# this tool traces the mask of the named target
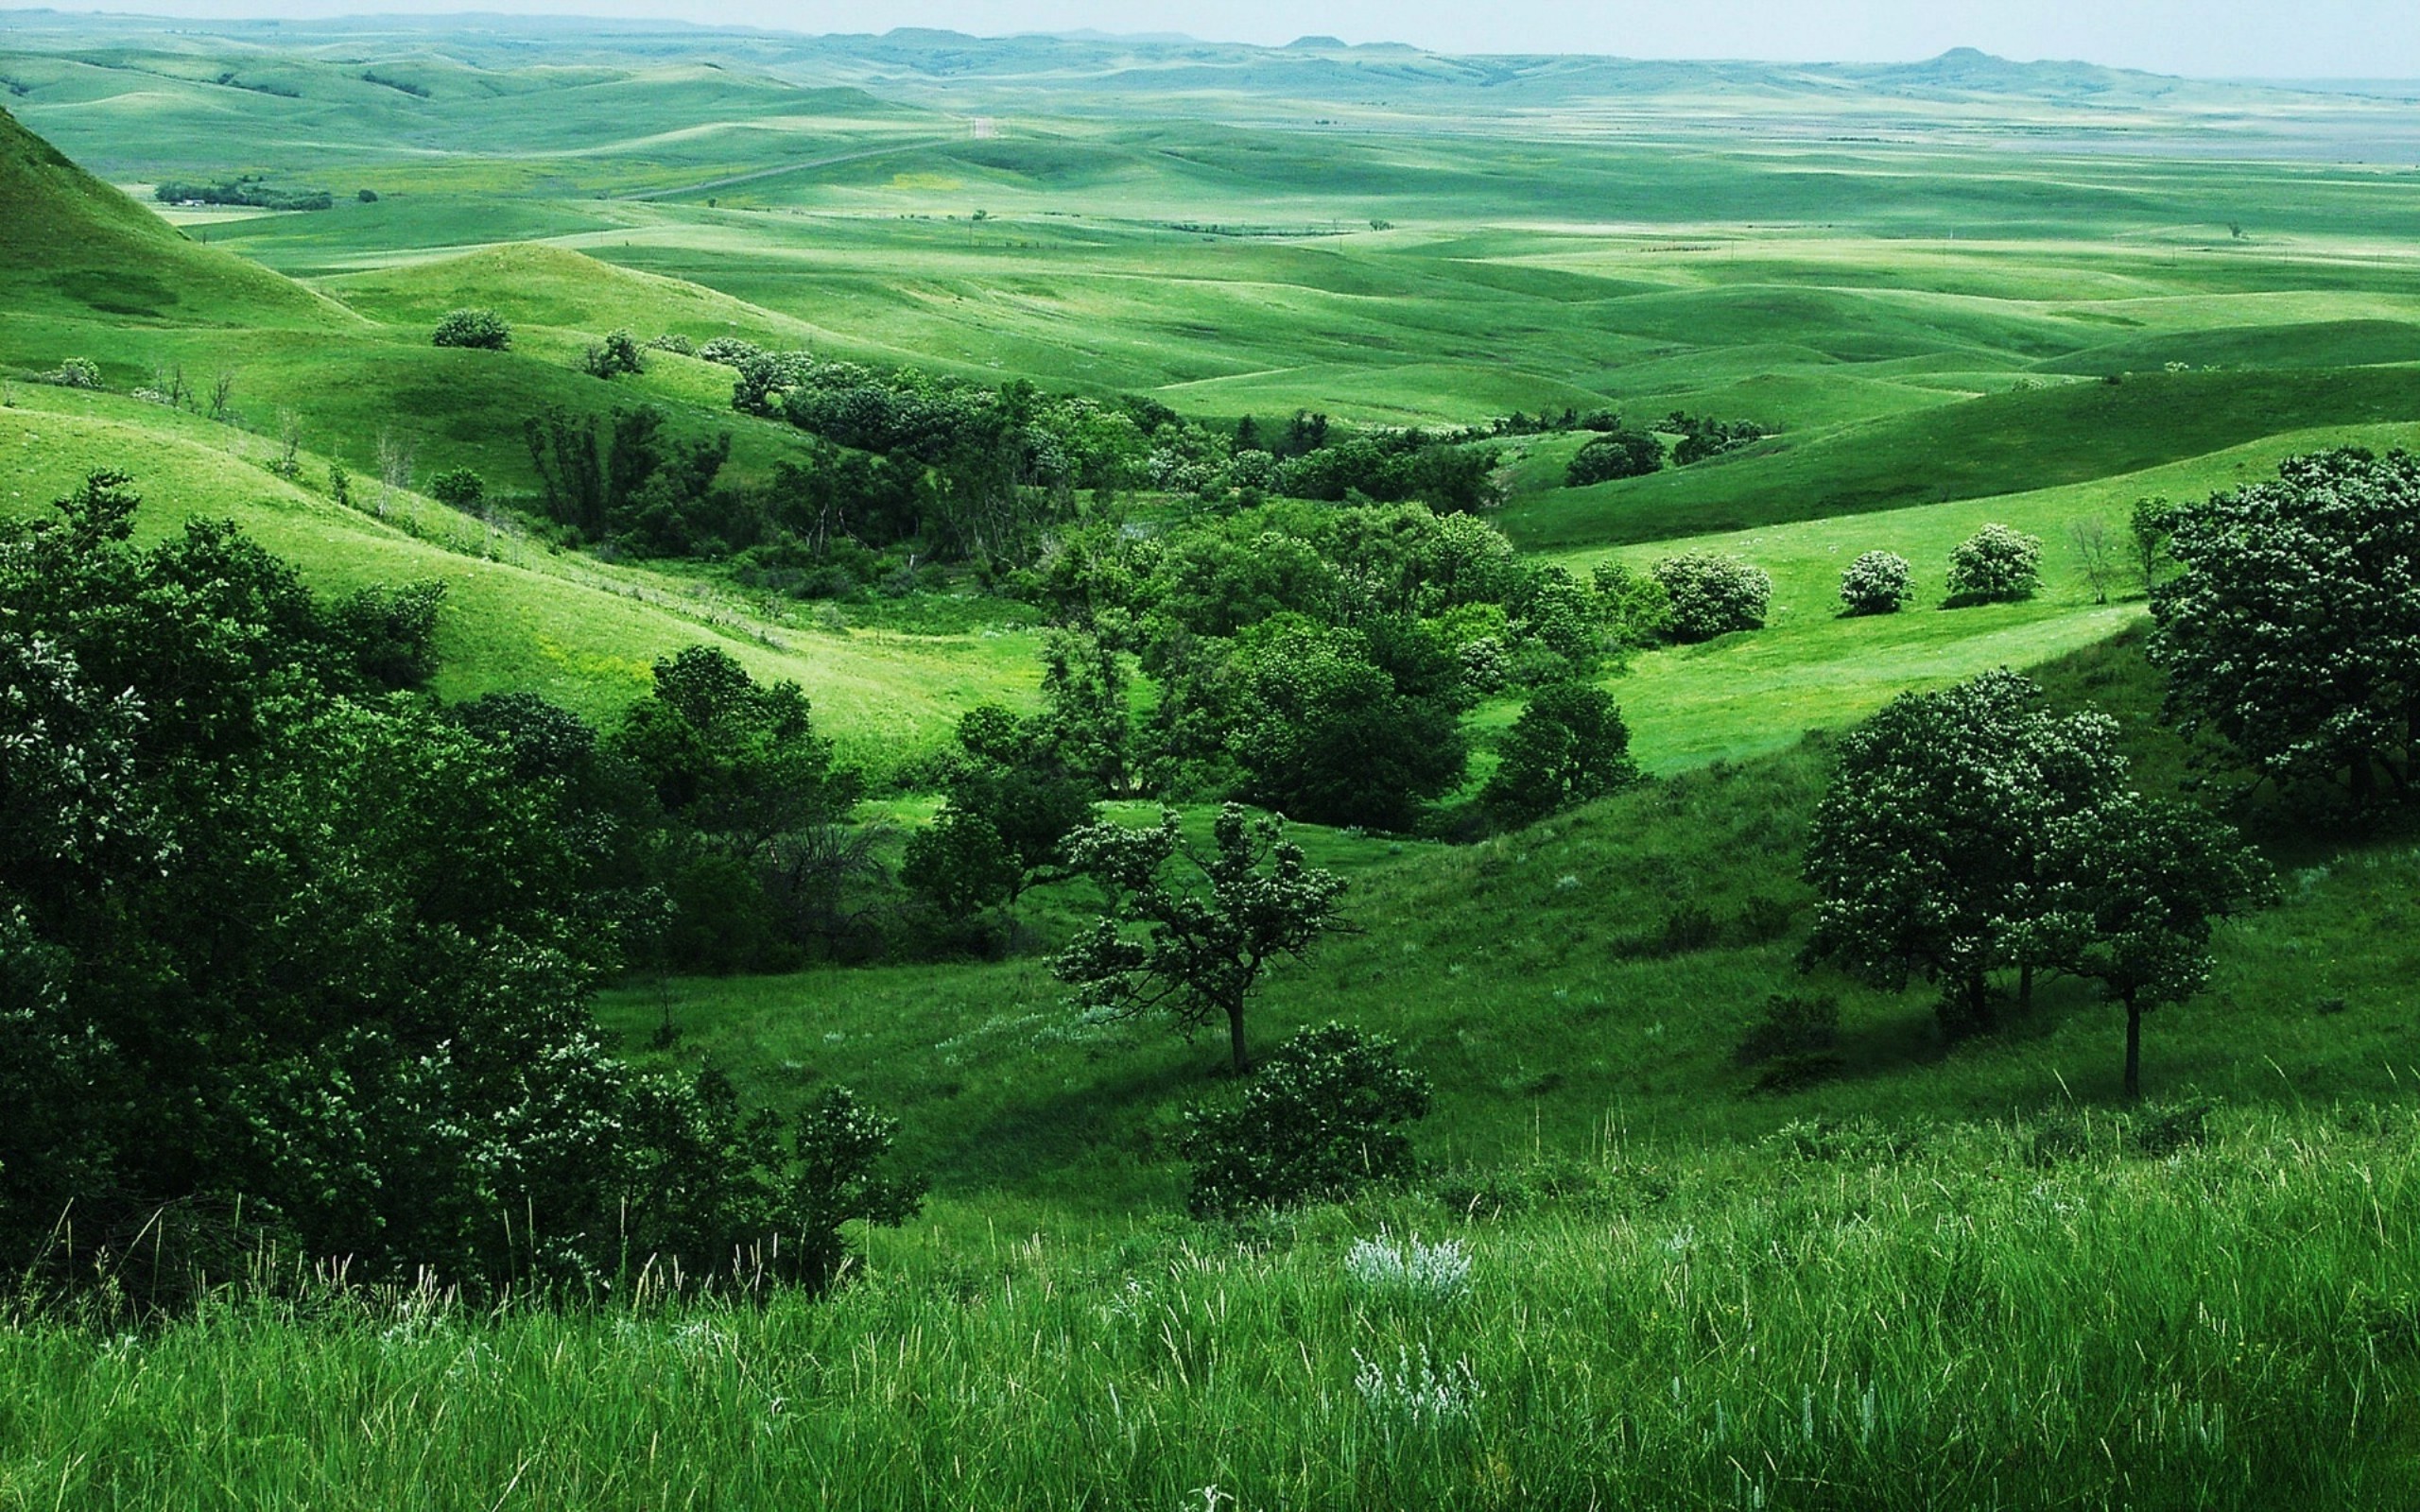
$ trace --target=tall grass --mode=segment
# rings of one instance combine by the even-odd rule
[[[1620,1149],[1543,1178],[1510,1175],[1239,1231],[1150,1227],[1065,1249],[1041,1236],[940,1253],[910,1243],[830,1300],[469,1314],[410,1299],[222,1300],[170,1325],[134,1333],[23,1315],[0,1332],[0,1506],[133,1508],[864,1507],[1931,1507],[2389,1505],[2411,1494],[2420,1358],[2420,1165],[2408,1109],[2346,1116],[2220,1115],[2202,1143],[2194,1122],[1794,1129],[1758,1147],[1704,1158]],[[1465,1246],[1469,1273],[1453,1287],[1387,1285],[1351,1246],[1385,1226]]]

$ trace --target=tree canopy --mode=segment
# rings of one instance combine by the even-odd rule
[[[2289,458],[2275,479],[2160,513],[2169,553],[2182,569],[2151,590],[2155,630],[2148,653],[2170,677],[2169,709],[2187,729],[2207,728],[2230,742],[2261,774],[2281,782],[2341,781],[2360,804],[2408,794],[2420,771],[2420,460],[2400,451],[2382,458],[2355,449]]]

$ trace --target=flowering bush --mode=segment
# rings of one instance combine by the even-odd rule
[[[2041,540],[1999,524],[1987,524],[1953,550],[1948,577],[1949,600],[1954,604],[2014,601],[2031,597],[2040,586]]]
[[[1685,643],[1706,641],[1726,633],[1763,627],[1773,587],[1770,575],[1737,557],[1692,551],[1656,562],[1651,574],[1668,593],[1670,635]]]
[[[1903,556],[1885,550],[1875,550],[1858,557],[1844,572],[1840,593],[1849,615],[1858,616],[1897,612],[1912,594],[1911,565]]]

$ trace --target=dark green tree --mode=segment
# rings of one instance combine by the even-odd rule
[[[862,793],[862,779],[854,769],[835,762],[831,742],[815,733],[808,698],[794,681],[759,686],[728,652],[701,643],[653,663],[654,693],[631,705],[613,743],[650,785],[664,809],[744,858],[764,855],[780,836],[844,820]]]
[[[2274,479],[2172,512],[2170,551],[2182,570],[2153,589],[2151,660],[2169,675],[2169,711],[2187,730],[2208,729],[2229,741],[2260,774],[2279,782],[2342,782],[2361,807],[2410,793],[2420,771],[2420,460],[2400,451],[2382,458],[2348,450],[2290,458]]]
[[[1089,1012],[1115,1019],[1164,1011],[1188,1035],[1206,1024],[1223,1022],[1228,1032],[1231,1066],[1238,1075],[1250,1069],[1245,1015],[1269,966],[1280,956],[1300,957],[1339,923],[1335,913],[1347,885],[1333,873],[1308,865],[1299,846],[1286,838],[1283,818],[1251,816],[1240,805],[1225,804],[1214,821],[1211,850],[1200,852],[1184,838],[1180,816],[1165,810],[1157,826],[1137,831],[1106,821],[1076,832],[1066,845],[1073,868],[1101,885],[1109,906],[1053,963],[1054,975],[1074,988],[1074,1003]],[[1179,862],[1191,880],[1169,874]]]
[[[1245,775],[1248,795],[1262,805],[1317,822],[1407,832],[1417,823],[1423,802],[1452,789],[1466,770],[1467,746],[1458,723],[1463,686],[1459,661],[1436,637],[1413,627],[1324,627],[1290,615],[1255,627],[1238,641],[1235,711],[1226,731],[1227,749]]]
[[[1838,775],[1816,811],[1804,872],[1820,896],[1806,958],[1835,963],[1877,985],[1897,990],[1913,976],[1943,984],[1943,1025],[1955,1034],[1990,1027],[1994,1018],[1988,977],[1996,969],[2016,967],[2030,988],[2044,874],[2043,839],[2055,820],[2090,809],[2117,792],[2125,775],[2114,721],[2094,713],[2054,717],[2031,680],[2001,670],[1940,693],[1903,695],[1842,740]]]
[[[449,719],[428,701],[385,696],[386,676],[292,569],[224,525],[197,521],[157,546],[131,542],[136,500],[122,477],[98,474],[44,523],[0,525],[0,1266],[70,1285],[107,1280],[120,1297],[169,1302],[191,1286],[229,1278],[266,1243],[379,1281],[428,1272],[473,1288],[595,1283],[648,1261],[650,1233],[693,1275],[713,1275],[820,1213],[797,1190],[849,1190],[812,1139],[740,1160],[701,1101],[612,1061],[587,1007],[590,985],[614,964],[623,909],[596,885],[592,822],[570,823],[562,775],[583,760],[577,731],[518,705]]]
[[[1600,688],[1577,683],[1552,686],[1535,693],[1499,744],[1499,765],[1481,793],[1480,803],[1508,827],[1532,823],[1564,808],[1604,796],[1641,780],[1638,768],[1628,753],[1629,732],[1615,700]]]
[[[480,308],[462,308],[451,311],[441,318],[433,331],[432,341],[435,346],[496,351],[510,350],[511,339],[510,325],[493,311]]]
[[[2210,945],[2214,922],[2273,895],[2273,878],[2268,866],[2228,829],[2189,805],[2149,801],[2133,793],[2118,793],[2088,808],[2049,820],[2042,840],[2043,885],[2037,915],[2029,922],[2034,956],[2098,983],[2127,1013],[2123,1092],[2130,1101],[2140,1096],[2141,1019],[2152,1007],[2187,1001],[2205,984],[2213,963]]]
[[[1662,441],[1649,432],[1618,430],[1591,439],[1575,454],[1566,470],[1565,486],[1579,488],[1615,479],[1646,475],[1661,469],[1666,458]]]

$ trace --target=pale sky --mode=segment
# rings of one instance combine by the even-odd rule
[[[985,35],[1044,30],[1177,31],[1213,40],[1280,43],[1310,32],[1352,42],[1397,41],[1448,52],[1590,52],[1642,58],[1722,58],[1785,60],[1910,60],[1963,44],[2020,60],[2069,59],[2200,77],[2420,77],[2420,0],[48,0],[58,7],[219,18],[476,9],[667,18],[815,32],[884,30],[900,26],[942,26]]]

